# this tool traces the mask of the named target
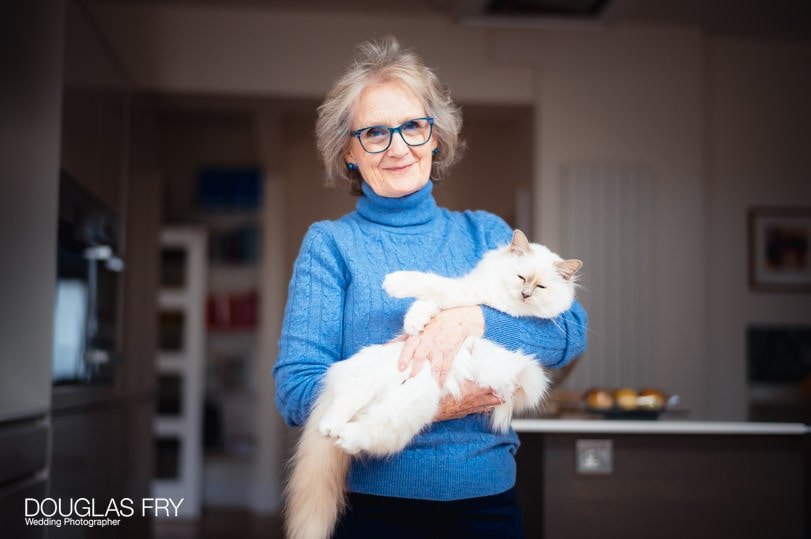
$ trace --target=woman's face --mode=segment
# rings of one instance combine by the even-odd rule
[[[432,152],[437,146],[436,139],[432,136],[428,143],[418,146],[408,146],[398,132],[393,135],[391,144],[387,150],[381,153],[371,154],[365,151],[356,137],[352,137],[349,147],[345,156],[347,163],[356,163],[363,178],[377,195],[392,198],[405,196],[419,190],[429,181],[432,162]],[[397,127],[409,120],[426,116],[426,111],[418,98],[409,88],[399,81],[389,81],[370,85],[363,90],[355,106],[351,128],[355,130],[375,125],[380,126]]]

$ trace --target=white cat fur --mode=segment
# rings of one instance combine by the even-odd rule
[[[506,402],[495,407],[491,415],[491,427],[499,433],[508,430],[513,412],[536,408],[546,395],[549,379],[536,359],[520,352],[511,352],[488,340],[469,336],[455,358],[443,388],[438,387],[427,361],[416,376],[409,378],[410,368],[403,372],[397,368],[403,341],[366,347],[348,359],[333,364],[326,373],[323,389],[305,426],[292,461],[292,471],[286,489],[285,526],[289,539],[327,539],[345,505],[345,478],[351,456],[363,453],[375,456],[385,456],[399,452],[422,430],[431,423],[444,396],[460,397],[463,383],[468,379],[483,387],[492,389]],[[516,316],[536,316],[552,319],[569,308],[574,298],[573,275],[582,264],[577,260],[564,261],[541,244],[529,244],[521,231],[516,231],[511,245],[489,251],[468,275],[453,279],[422,272],[400,271],[387,274],[382,287],[393,297],[417,297],[403,320],[406,333],[417,334],[439,310],[453,307],[484,304]]]

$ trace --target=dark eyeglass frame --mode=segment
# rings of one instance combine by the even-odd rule
[[[351,136],[356,137],[361,146],[367,153],[374,154],[385,152],[389,149],[393,139],[394,133],[399,133],[404,143],[411,147],[415,147],[422,146],[431,140],[435,118],[431,116],[411,118],[400,125],[396,127],[391,127],[380,125],[374,125],[358,129],[350,132]],[[389,133],[389,140],[387,145],[382,150],[370,151],[364,146],[360,136],[368,129],[387,129]],[[429,125],[429,133],[425,141],[417,144],[410,144],[405,138],[402,132],[402,128],[409,123],[417,120],[426,120]]]

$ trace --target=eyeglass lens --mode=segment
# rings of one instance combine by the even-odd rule
[[[407,121],[400,126],[395,128],[391,128],[383,126],[374,126],[366,129],[360,132],[359,140],[362,146],[367,152],[374,153],[385,151],[390,145],[395,131],[399,132],[405,143],[411,146],[418,146],[426,143],[430,138],[432,130],[432,126],[428,119],[424,118],[420,118]]]

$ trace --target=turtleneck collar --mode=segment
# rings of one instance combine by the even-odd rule
[[[405,196],[397,198],[387,198],[376,194],[366,182],[362,182],[363,195],[356,204],[356,210],[359,215],[369,221],[388,226],[397,227],[412,227],[425,224],[433,220],[439,213],[438,207],[432,195],[433,182],[429,180],[420,190]]]

